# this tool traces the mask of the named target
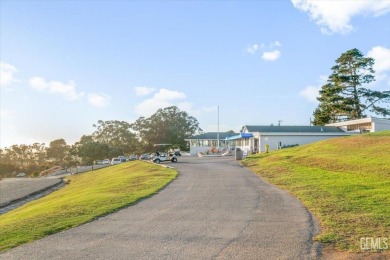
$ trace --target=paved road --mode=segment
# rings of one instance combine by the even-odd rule
[[[49,188],[58,184],[62,182],[62,180],[57,178],[6,178],[0,181],[0,209],[5,206],[15,201]]]
[[[297,200],[286,193],[267,184],[251,172],[239,166],[231,157],[209,158],[182,158],[174,165],[180,172],[180,176],[160,193],[133,206],[79,227],[19,247],[0,255],[0,259],[311,259],[315,257],[316,248],[311,241],[312,234],[316,231],[316,227],[305,209]]]

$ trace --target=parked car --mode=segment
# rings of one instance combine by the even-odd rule
[[[110,160],[108,159],[104,159],[103,162],[103,164],[110,164]]]
[[[139,157],[135,154],[133,154],[129,156],[129,160],[137,160],[138,158]]]
[[[123,162],[123,159],[125,162],[125,159],[119,158],[113,158],[111,161],[111,165],[114,165],[119,164]]]
[[[98,165],[102,165],[103,163],[103,161],[101,160],[95,161],[95,164]]]
[[[146,160],[150,158],[150,154],[146,154],[148,153],[144,154],[141,154],[139,158],[141,160]]]
[[[17,177],[26,177],[26,174],[24,173],[20,173],[15,176]]]

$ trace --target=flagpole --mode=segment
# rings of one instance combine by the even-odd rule
[[[220,143],[219,142],[219,105],[218,108],[218,122],[217,137],[217,148],[219,152]]]

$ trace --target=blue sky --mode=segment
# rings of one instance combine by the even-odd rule
[[[0,146],[5,147],[15,144],[47,143],[62,137],[71,145],[82,136],[94,132],[93,124],[100,120],[121,120],[133,122],[141,116],[149,116],[159,108],[175,105],[198,119],[201,128],[206,131],[217,131],[217,106],[220,110],[220,131],[239,130],[244,124],[268,125],[282,119],[282,125],[307,125],[317,104],[315,97],[341,53],[356,47],[364,54],[376,58],[377,81],[370,87],[382,90],[390,89],[390,1],[308,1],[304,0],[256,1],[88,1],[0,0],[0,15],[1,105]]]

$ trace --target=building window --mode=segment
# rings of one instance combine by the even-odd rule
[[[361,130],[371,130],[372,128],[372,127],[371,123],[364,123],[360,124],[348,125],[347,128],[348,131]]]

